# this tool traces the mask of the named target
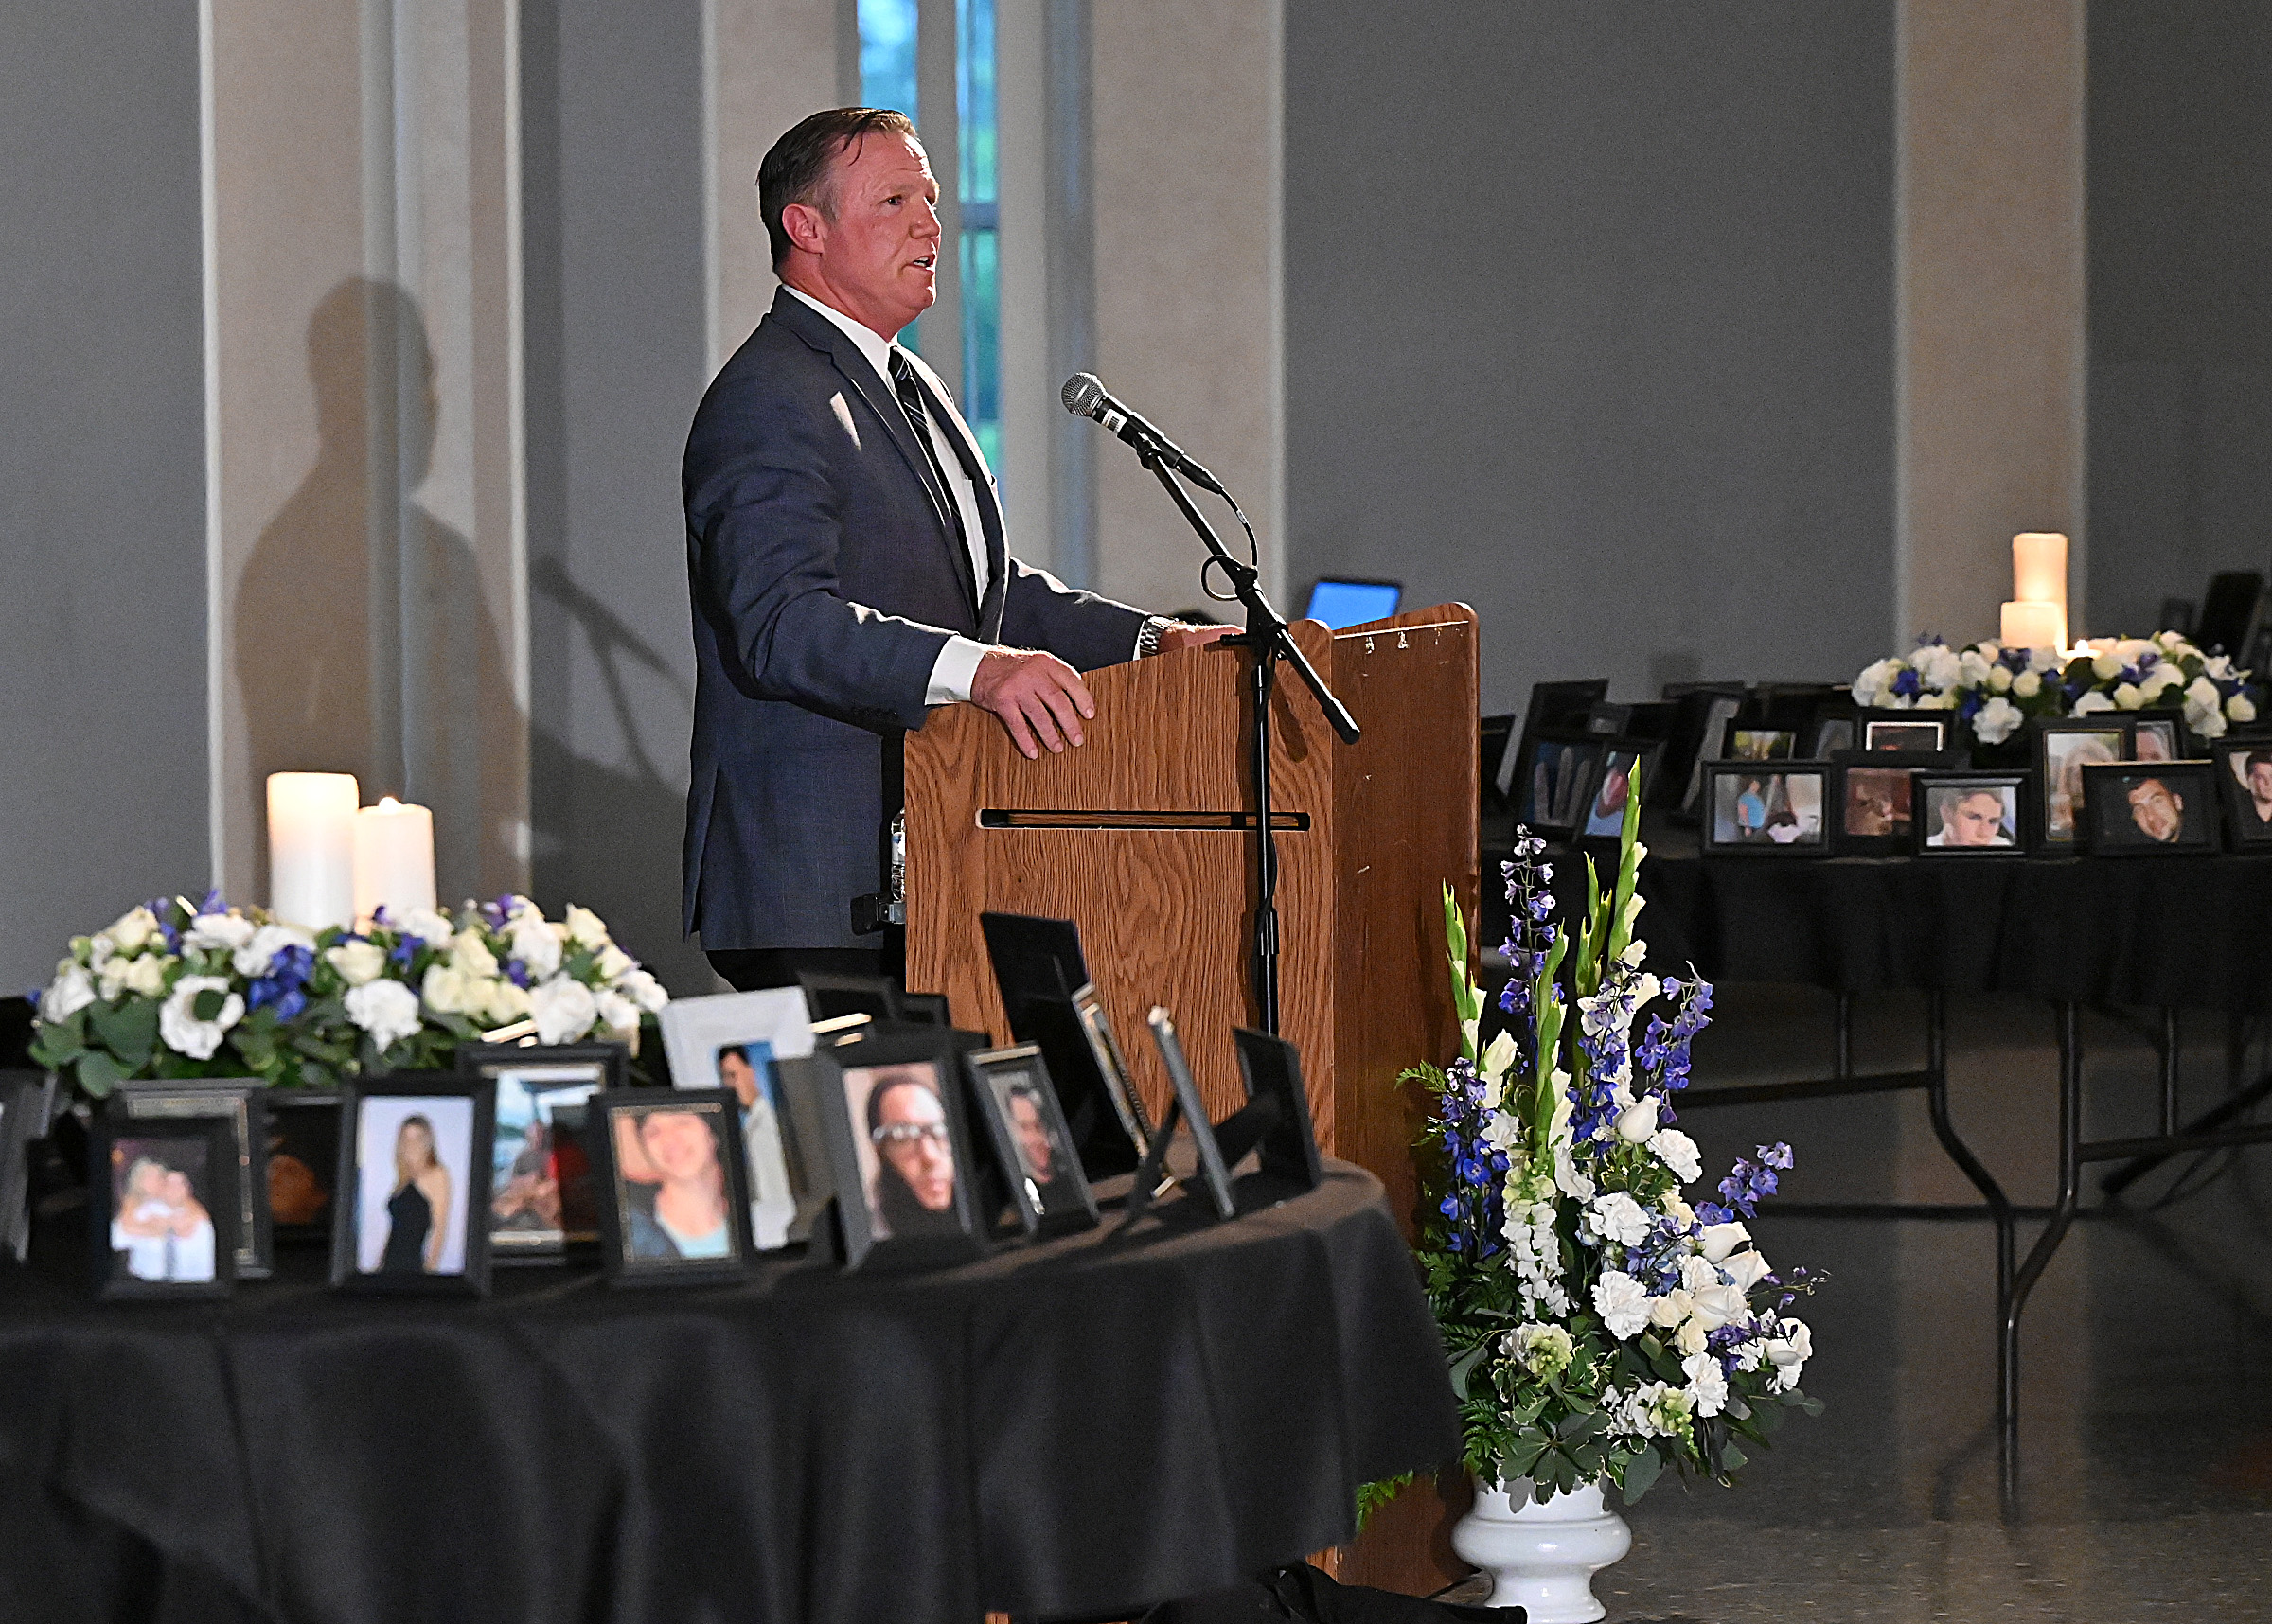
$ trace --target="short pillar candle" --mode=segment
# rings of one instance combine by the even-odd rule
[[[382,906],[397,918],[413,909],[433,910],[435,905],[435,853],[432,812],[426,806],[404,803],[387,795],[375,806],[361,809],[354,816],[354,913],[357,920],[370,917]]]
[[[2066,628],[2064,612],[2060,606],[2051,603],[2018,601],[2002,604],[1999,640],[2003,646],[2032,649],[2041,647],[2062,652],[2066,646]]]
[[[357,779],[349,773],[278,772],[267,777],[271,910],[279,920],[316,930],[351,923],[354,903],[355,820],[360,797]]]

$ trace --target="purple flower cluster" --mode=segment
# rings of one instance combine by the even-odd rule
[[[1448,1189],[1439,1209],[1447,1223],[1447,1248],[1480,1261],[1500,1249],[1503,1218],[1503,1188],[1510,1163],[1505,1154],[1487,1143],[1482,1136],[1490,1115],[1484,1104],[1485,1084],[1471,1062],[1462,1059],[1448,1068],[1446,1086],[1439,1095],[1435,1126],[1450,1176]]]
[[[1636,1070],[1666,1100],[1659,1117],[1660,1123],[1670,1125],[1678,1120],[1670,1103],[1670,1095],[1689,1086],[1691,1068],[1691,1049],[1694,1039],[1710,1022],[1713,990],[1711,983],[1698,977],[1686,982],[1668,977],[1660,983],[1663,996],[1674,1002],[1674,1018],[1669,1024],[1653,1014],[1635,1052]]]
[[[245,996],[248,1009],[273,1007],[278,1021],[291,1021],[305,1009],[309,1001],[304,986],[314,971],[314,953],[302,945],[291,944],[278,949],[272,955],[266,975],[248,983]]]
[[[1660,1296],[1679,1286],[1685,1259],[1692,1254],[1689,1225],[1669,1215],[1657,1218],[1649,1232],[1639,1244],[1624,1249],[1622,1266],[1624,1272],[1645,1284],[1651,1296]]]
[[[1777,1169],[1788,1171],[1794,1164],[1790,1146],[1779,1141],[1773,1145],[1756,1147],[1756,1158],[1738,1158],[1729,1176],[1716,1187],[1726,1204],[1705,1203],[1695,1208],[1699,1220],[1708,1225],[1732,1223],[1739,1214],[1745,1218],[1755,1217],[1758,1201],[1778,1192]]]
[[[1546,845],[1543,840],[1524,834],[1516,843],[1514,859],[1501,864],[1511,913],[1510,935],[1501,949],[1510,962],[1511,971],[1500,1000],[1501,1011],[1523,1019],[1523,1032],[1535,1047],[1536,1011],[1532,1007],[1531,987],[1553,947],[1557,929],[1549,921],[1553,909],[1553,865],[1535,860]]]

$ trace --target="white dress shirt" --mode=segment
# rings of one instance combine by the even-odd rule
[[[939,465],[946,474],[950,491],[957,505],[971,563],[977,597],[983,603],[990,582],[990,571],[977,494],[963,462],[937,414],[927,411],[927,426]],[[843,313],[790,286],[786,290],[825,316],[849,337],[876,372],[888,398],[897,399],[891,375],[892,351],[905,353],[927,385],[943,400],[950,398],[944,385],[916,356]],[[932,706],[969,700],[975,672],[989,645],[951,633],[935,661],[927,686],[926,704]],[[970,449],[985,469],[984,451],[973,443]]]

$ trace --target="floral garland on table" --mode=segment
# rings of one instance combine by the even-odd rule
[[[2165,631],[2151,639],[2091,639],[2064,658],[2055,649],[2006,647],[1990,640],[1954,650],[1937,637],[1924,638],[1908,656],[1884,658],[1860,671],[1852,685],[1855,702],[1866,708],[1952,710],[1980,746],[1999,746],[2032,718],[2182,708],[2185,724],[2196,737],[2209,740],[2257,718],[2258,705],[2250,690],[2252,674],[2223,654],[2210,656],[2178,633]]]
[[[1429,1214],[1418,1251],[1462,1408],[1466,1463],[1480,1480],[1539,1498],[1606,1478],[1632,1504],[1668,1469],[1728,1482],[1791,1408],[1820,1413],[1796,1385],[1812,1350],[1810,1329],[1787,1311],[1819,1281],[1802,1267],[1776,1274],[1744,1226],[1793,1162],[1787,1144],[1762,1146],[1718,1184],[1718,1200],[1690,1204],[1680,1191],[1702,1175],[1699,1148],[1676,1126],[1670,1098],[1688,1084],[1691,1042],[1709,1022],[1710,984],[1651,975],[1633,925],[1640,910],[1637,799],[1628,802],[1614,885],[1605,893],[1589,860],[1587,910],[1573,939],[1557,926],[1543,842],[1519,830],[1515,859],[1504,866],[1515,926],[1504,950],[1514,968],[1500,1003],[1514,1024],[1478,1052],[1482,994],[1467,973],[1467,932],[1447,887],[1445,927],[1464,1044],[1459,1061],[1408,1071],[1435,1096],[1427,1130]]]
[[[356,927],[313,931],[276,920],[263,909],[232,907],[212,891],[199,903],[160,899],[133,909],[99,933],[74,938],[49,986],[36,993],[35,1061],[70,1077],[83,1095],[101,1099],[125,1078],[257,1075],[273,1086],[327,1087],[348,1076],[448,1067],[459,1044],[524,1019],[546,1045],[607,1037],[629,1042],[669,997],[655,978],[612,941],[597,914],[571,905],[562,922],[548,921],[528,898],[509,894],[490,903],[391,915],[383,909]]]

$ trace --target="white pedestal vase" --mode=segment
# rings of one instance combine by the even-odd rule
[[[1622,1559],[1631,1548],[1632,1535],[1624,1519],[1606,1509],[1600,1484],[1553,1494],[1543,1505],[1528,1498],[1527,1484],[1516,1482],[1517,1501],[1504,1489],[1479,1485],[1474,1509],[1454,1527],[1450,1542],[1457,1555],[1492,1574],[1495,1584],[1486,1605],[1524,1607],[1532,1624],[1589,1624],[1605,1616],[1606,1607],[1590,1594],[1591,1575]]]

